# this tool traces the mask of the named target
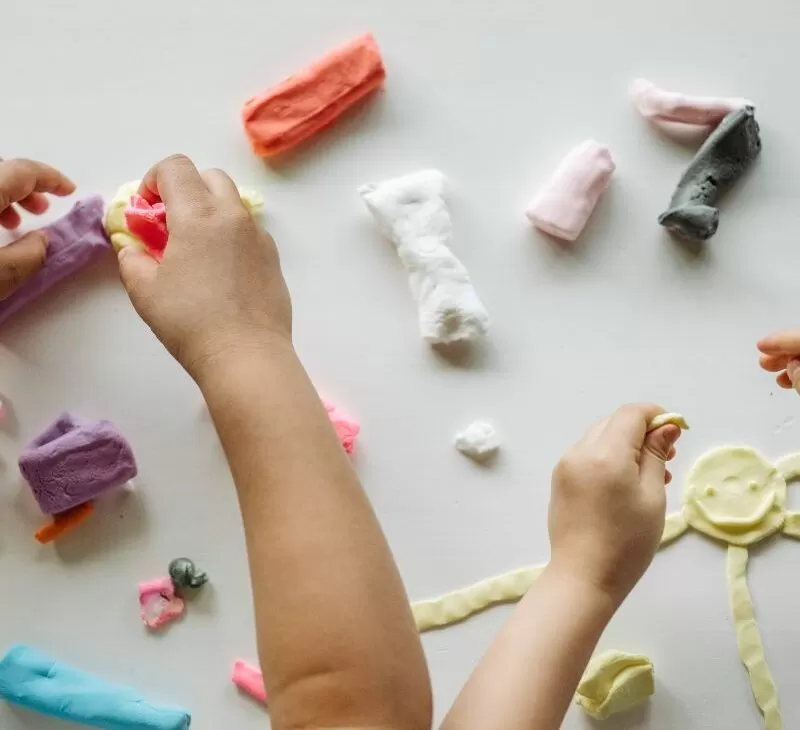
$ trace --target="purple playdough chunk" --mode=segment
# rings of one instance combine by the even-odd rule
[[[48,234],[49,243],[45,263],[38,273],[21,286],[13,295],[0,303],[0,324],[23,308],[59,281],[72,275],[85,266],[98,254],[109,249],[110,245],[103,223],[104,211],[103,199],[99,196],[91,196],[77,202],[69,213],[44,229]]]
[[[58,514],[90,500],[108,489],[121,486],[137,474],[137,468],[130,445],[113,424],[107,421],[88,421],[68,412],[63,414],[38,437],[25,447],[19,459],[19,469],[30,485],[41,510],[47,514]]]

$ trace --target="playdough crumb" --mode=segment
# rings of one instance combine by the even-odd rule
[[[605,719],[611,715],[631,709],[653,695],[655,690],[653,664],[647,656],[627,654],[617,651],[608,651],[592,659],[578,687],[576,697],[577,702],[585,712],[595,719]]]
[[[172,580],[169,576],[163,577],[141,583],[139,587],[140,616],[143,623],[150,629],[157,629],[182,615],[185,609],[185,602],[175,593],[175,587]]]
[[[242,121],[253,150],[258,155],[270,157],[289,150],[332,124],[342,113],[383,84],[385,72],[378,46],[372,34],[364,34],[330,53],[265,93],[247,101],[242,110]]]
[[[323,399],[323,404],[326,410],[338,437],[344,449],[347,454],[352,454],[354,449],[356,439],[360,431],[360,425],[354,419],[343,412],[327,400]]]
[[[267,704],[267,695],[262,674],[258,668],[251,665],[243,660],[240,659],[235,661],[231,678],[233,683],[241,690],[253,698],[263,703]]]
[[[494,426],[487,422],[481,421],[475,421],[462,431],[456,435],[454,443],[456,447],[460,452],[473,459],[480,461],[489,458],[499,449],[500,443],[499,437]]]
[[[670,424],[678,426],[681,430],[689,430],[689,426],[685,419],[681,414],[675,413],[663,413],[653,418],[647,426],[647,432],[649,433],[665,425]]]

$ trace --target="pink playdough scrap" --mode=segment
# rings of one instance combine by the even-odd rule
[[[131,197],[130,206],[124,213],[127,227],[134,236],[141,240],[149,252],[156,260],[161,261],[168,241],[168,231],[166,221],[166,211],[163,202],[151,204],[140,195],[136,194]]]
[[[182,615],[185,609],[184,601],[176,594],[173,582],[169,576],[166,576],[149,581],[144,582],[139,585],[140,616],[143,622],[149,629],[157,629]]]

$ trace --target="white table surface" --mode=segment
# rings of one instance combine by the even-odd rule
[[[800,324],[797,289],[800,170],[797,5],[789,0],[680,0],[658,5],[637,0],[539,2],[471,0],[213,2],[209,0],[36,2],[7,0],[3,10],[1,155],[38,157],[74,175],[82,193],[106,195],[168,153],[180,151],[262,190],[294,300],[297,346],[321,393],[358,417],[364,427],[355,460],[414,600],[548,557],[546,518],[551,467],[586,424],[626,401],[648,398],[685,414],[694,428],[682,441],[669,506],[678,508],[682,477],[698,454],[731,441],[759,447],[770,459],[800,448],[799,403],[757,368],[754,341],[774,329]],[[77,276],[0,330],[0,388],[12,401],[15,414],[0,436],[0,575],[3,581],[0,647],[25,641],[67,662],[137,688],[150,700],[190,707],[196,728],[264,728],[268,713],[235,693],[227,678],[234,657],[255,658],[252,608],[241,526],[228,469],[198,391],[135,316],[108,260]],[[659,688],[648,708],[607,724],[611,728],[759,728],[761,724],[736,649],[728,611],[723,548],[690,534],[662,554],[606,632],[600,647],[646,653],[655,661]],[[455,244],[494,320],[488,350],[473,362],[454,367],[421,343],[405,274],[390,245],[379,236],[356,191],[357,185],[423,168],[437,166],[451,178]],[[722,205],[721,228],[700,259],[685,256],[655,222],[693,150],[662,138],[637,117],[627,98],[628,83],[639,74],[678,90],[749,96],[757,103],[765,151],[758,164]],[[141,469],[137,493],[108,499],[96,517],[56,547],[40,547],[31,536],[42,520],[15,467],[19,450],[63,409],[113,420],[133,443]],[[385,91],[280,166],[270,167],[251,154],[238,120],[241,102],[365,29],[376,33],[389,72]],[[560,253],[526,224],[523,206],[569,148],[589,136],[611,145],[618,167],[613,185],[573,253]],[[800,698],[795,690],[800,642],[799,545],[779,538],[753,552],[751,585],[787,728],[800,724]],[[213,581],[182,622],[155,638],[139,624],[136,586],[181,553],[194,557]],[[424,638],[440,719],[511,608],[501,608]],[[494,420],[504,437],[503,455],[494,468],[480,469],[451,448],[453,433],[476,417]],[[65,726],[2,706],[0,724],[7,730]],[[574,709],[564,727],[591,725]]]

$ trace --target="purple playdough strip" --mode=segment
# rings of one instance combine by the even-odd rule
[[[28,482],[42,511],[47,514],[59,514],[96,497],[108,489],[121,486],[137,474],[137,468],[130,445],[114,425],[107,421],[88,421],[70,413],[64,413],[39,436],[26,446],[19,458],[19,469]]]
[[[0,324],[19,311],[61,280],[70,276],[85,266],[96,256],[110,247],[103,223],[104,209],[103,199],[99,196],[91,196],[77,202],[70,212],[44,229],[48,232],[49,243],[45,263],[40,271],[23,285],[10,297],[0,303]]]

